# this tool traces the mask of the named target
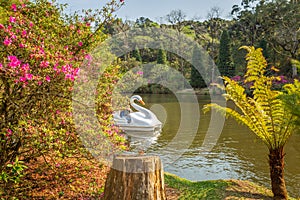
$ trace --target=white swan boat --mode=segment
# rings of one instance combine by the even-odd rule
[[[155,114],[149,110],[143,107],[136,104],[135,101],[137,101],[143,105],[144,105],[144,103],[142,99],[139,95],[135,95],[130,98],[130,103],[133,108],[137,110],[136,112],[132,112],[131,110],[123,110],[115,111],[113,114],[114,123],[122,130],[127,134],[130,136],[139,137],[154,137],[159,135],[161,131],[162,127],[162,123],[158,120]]]

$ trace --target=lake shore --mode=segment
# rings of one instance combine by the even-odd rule
[[[44,171],[39,171],[39,167],[42,163],[42,159],[29,163],[29,167],[30,169],[26,177],[19,185],[20,188],[30,188],[25,196],[20,197],[20,199],[87,199],[85,200],[100,199],[103,197],[104,187],[107,175],[109,171],[109,167],[105,165],[100,164],[96,161],[83,159],[79,162],[75,159],[68,158],[63,160],[60,167],[64,172],[63,174],[58,174],[50,168]],[[272,199],[272,193],[269,189],[249,181],[235,180],[219,180],[201,181],[193,182],[170,173],[165,172],[164,181],[165,182],[166,194],[168,200],[178,200],[210,199],[214,200],[233,199],[246,199],[250,200],[255,199],[263,199],[265,200]],[[80,170],[84,176],[78,178],[76,175]],[[0,196],[6,199],[4,194],[2,192],[0,187]],[[292,200],[298,200],[294,198],[289,198]],[[8,200],[10,198],[6,196]]]
[[[165,173],[165,177],[166,191],[168,200],[175,200],[179,199],[183,200],[202,199],[222,200],[225,199],[244,199],[251,200],[257,199],[272,200],[272,194],[271,190],[259,185],[249,181],[235,180],[221,180],[201,181],[195,182],[184,179],[177,176],[169,173]],[[288,198],[291,200],[297,200],[294,198]]]

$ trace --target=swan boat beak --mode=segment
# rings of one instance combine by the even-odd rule
[[[143,100],[139,100],[139,101],[142,105],[146,105],[145,104]]]

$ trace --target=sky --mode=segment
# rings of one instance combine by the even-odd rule
[[[146,17],[154,21],[159,22],[160,18],[165,16],[173,10],[181,10],[187,15],[187,19],[191,19],[204,20],[211,8],[216,7],[220,8],[222,18],[230,18],[229,14],[231,10],[233,5],[240,5],[241,0],[125,0],[125,4],[115,14],[119,17],[125,19],[131,20],[135,20],[140,17]],[[67,11],[72,12],[83,9],[94,8],[101,8],[107,0],[58,0],[59,3],[65,3],[69,4]]]

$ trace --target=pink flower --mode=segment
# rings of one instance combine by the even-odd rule
[[[33,23],[31,21],[29,24],[30,27],[33,27]]]
[[[9,22],[14,23],[16,22],[16,18],[11,16],[10,15]]]
[[[77,68],[73,70],[73,74],[76,76],[79,74],[80,70],[80,68]]]
[[[240,81],[241,81],[242,77],[241,79],[241,76],[237,76],[239,75],[232,77],[231,79],[237,82]]]
[[[27,31],[25,30],[23,30],[21,34],[22,34],[23,38],[24,37],[27,35]]]
[[[14,36],[13,32],[11,35],[11,39],[16,39],[17,38],[15,34]]]
[[[31,68],[29,68],[29,64],[27,63],[25,64],[23,64],[21,68],[22,68],[23,71],[27,71]]]
[[[84,44],[81,42],[79,42],[78,45],[81,46]]]
[[[85,57],[85,59],[90,61],[91,59],[92,61],[92,56],[90,54],[86,54]]]
[[[13,68],[15,68],[21,64],[21,61],[19,60],[18,59],[16,56],[8,56],[8,60],[11,62],[7,65]]]
[[[21,48],[25,48],[26,46],[24,44],[20,43],[19,46]]]
[[[54,66],[53,69],[54,71],[59,72],[59,68],[58,70],[57,66]]]
[[[0,69],[4,68],[3,67],[2,63],[0,63]]]
[[[33,76],[33,75],[29,73],[27,74],[26,72],[25,77],[27,80],[32,80]]]
[[[38,81],[38,84],[39,86],[42,85],[42,81]]]
[[[3,43],[5,46],[9,46],[12,42],[12,40],[7,37],[6,37],[3,42]]]
[[[20,77],[19,80],[21,82],[26,82],[26,78],[24,77]]]
[[[9,137],[13,135],[11,134],[13,134],[11,129],[7,129],[7,132],[6,137]]]
[[[5,28],[3,24],[0,24],[0,29],[4,29]]]
[[[137,71],[136,74],[139,75],[143,75],[143,71]]]
[[[44,49],[41,47],[40,46],[39,53],[40,55],[44,55],[45,53]]]
[[[45,68],[49,66],[49,62],[47,61],[43,61],[40,63],[40,67],[41,67]]]
[[[12,4],[11,8],[13,11],[17,11],[17,9],[16,4]]]
[[[51,80],[49,76],[47,74],[46,79],[47,80],[45,81],[50,82],[50,80]]]
[[[74,81],[74,75],[70,74],[65,74],[65,79],[69,79],[73,81]]]

